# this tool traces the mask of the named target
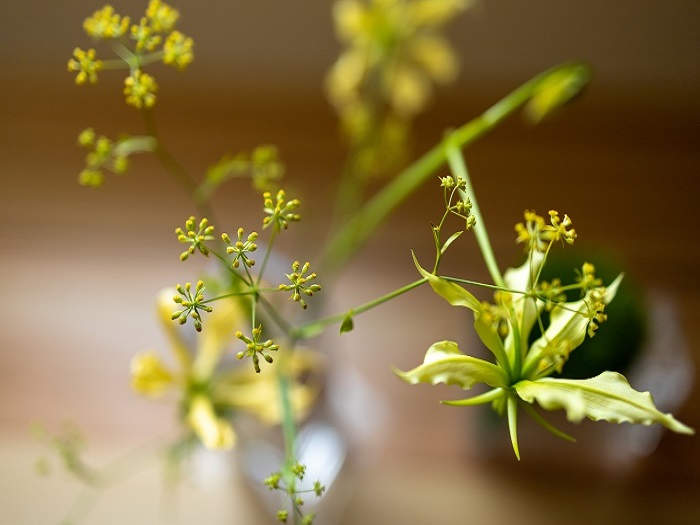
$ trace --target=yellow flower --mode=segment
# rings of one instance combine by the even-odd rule
[[[113,6],[105,5],[102,9],[94,12],[93,15],[85,20],[83,26],[87,34],[95,38],[101,38],[105,39],[118,38],[127,33],[130,21],[129,17],[122,17],[114,12]]]
[[[175,9],[159,0],[151,0],[148,5],[146,12],[146,16],[149,20],[150,24],[154,31],[162,33],[167,33],[173,29],[179,17],[179,12]]]
[[[169,368],[152,351],[138,355],[131,361],[132,386],[138,393],[150,397],[158,397],[169,392],[181,396],[184,409],[182,423],[193,432],[206,448],[225,449],[235,445],[236,434],[228,415],[243,412],[254,415],[266,424],[277,424],[281,421],[279,384],[276,371],[268,370],[262,374],[257,374],[248,366],[222,370],[221,360],[229,344],[235,341],[234,333],[244,322],[246,317],[240,303],[233,299],[217,301],[208,319],[206,329],[199,333],[194,347],[184,338],[180,325],[171,321],[173,290],[165,290],[158,296],[157,311],[177,363],[177,367]],[[296,351],[290,356],[281,355],[272,366],[285,366],[293,380],[289,395],[297,417],[303,417],[317,396],[319,388],[313,381],[300,382],[295,378],[312,377],[320,365],[319,358],[309,352]]]
[[[131,27],[131,38],[136,41],[136,51],[152,51],[161,43],[162,39],[161,35],[154,34],[154,30],[150,25],[149,21],[146,17],[142,17],[139,24]]]
[[[345,48],[327,74],[325,85],[327,96],[338,112],[343,130],[348,137],[354,158],[356,176],[369,177],[392,172],[401,166],[407,152],[406,144],[412,119],[425,108],[433,90],[433,83],[444,83],[453,80],[457,72],[457,61],[447,41],[441,34],[442,26],[471,4],[471,0],[337,0],[333,10],[336,32]]]
[[[155,94],[158,88],[154,78],[140,70],[137,70],[125,79],[124,93],[128,104],[137,108],[150,108],[155,104],[156,98]]]
[[[79,85],[86,83],[88,81],[93,84],[97,82],[97,72],[101,70],[103,65],[101,60],[96,59],[96,52],[93,48],[86,51],[79,48],[75,48],[73,54],[73,58],[68,61],[68,71],[77,71],[75,82]]]
[[[189,406],[186,418],[188,423],[200,440],[204,446],[210,449],[229,449],[234,446],[236,439],[233,429],[230,423],[216,415],[215,411],[210,398],[203,395],[195,395],[190,400]]]
[[[175,379],[173,373],[167,368],[159,357],[154,352],[149,352],[135,356],[132,360],[131,364],[132,388],[141,394],[151,397],[155,397],[159,396],[168,390],[173,384]]]
[[[191,37],[188,37],[178,31],[173,31],[166,40],[163,47],[163,62],[168,65],[173,65],[182,70],[193,61],[194,55],[192,50],[193,46],[193,41]]]
[[[430,81],[445,82],[452,80],[456,74],[457,63],[447,41],[439,33],[441,27],[472,2],[465,0],[341,0],[335,3],[334,16],[337,34],[347,47],[331,70],[327,79],[327,89],[332,102],[341,110],[363,96],[362,89],[379,89],[381,97],[395,109],[410,116],[420,111],[424,106],[430,93]]]

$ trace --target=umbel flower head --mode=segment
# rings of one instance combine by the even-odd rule
[[[193,344],[184,335],[178,324],[171,322],[173,290],[169,289],[159,293],[157,304],[158,316],[170,344],[175,364],[170,364],[153,351],[144,352],[134,357],[131,363],[131,384],[135,391],[149,398],[162,398],[169,395],[178,398],[182,411],[182,424],[197,437],[206,448],[225,449],[235,446],[236,436],[231,417],[239,413],[251,414],[267,424],[278,424],[281,419],[279,384],[275,373],[258,375],[249,367],[225,368],[221,362],[225,352],[234,339],[235,326],[242,326],[246,316],[240,303],[232,299],[219,300],[209,316],[207,329],[201,333]],[[318,356],[302,349],[286,359],[278,359],[274,366],[287,366],[289,375],[292,379],[291,396],[295,414],[303,418],[316,397],[319,387],[313,379],[320,365]],[[300,382],[302,377],[311,381]]]
[[[423,364],[407,372],[397,372],[406,382],[455,385],[467,390],[480,382],[491,388],[486,392],[463,400],[444,402],[451,405],[464,406],[490,403],[499,414],[508,416],[512,444],[516,457],[520,457],[517,436],[517,413],[521,408],[548,430],[565,439],[574,440],[547,422],[532,406],[535,401],[545,410],[564,409],[570,421],[579,422],[585,417],[595,420],[649,424],[658,423],[676,432],[690,434],[695,432],[669,414],[659,411],[654,404],[650,394],[635,391],[623,376],[614,372],[605,372],[591,379],[577,380],[548,377],[560,371],[571,353],[587,338],[594,336],[599,324],[606,320],[605,306],[612,301],[622,280],[622,274],[606,287],[597,279],[593,265],[585,264],[577,283],[567,288],[581,287],[582,299],[567,302],[558,282],[543,284],[538,281],[550,247],[556,242],[573,242],[574,235],[569,217],[560,220],[557,212],[550,212],[550,226],[533,212],[526,212],[526,223],[517,228],[519,241],[529,246],[525,262],[521,267],[509,269],[503,276],[504,287],[495,294],[495,304],[484,303],[454,281],[428,272],[416,262],[417,268],[436,293],[453,305],[464,307],[472,311],[474,328],[480,339],[493,356],[493,362],[463,354],[455,341],[435,342],[426,353]],[[541,328],[541,334],[531,342],[534,327]],[[548,322],[542,314],[549,311]]]
[[[77,72],[76,84],[93,83],[97,82],[97,72],[103,69],[127,69],[129,73],[124,82],[124,93],[127,104],[140,109],[148,109],[154,106],[158,89],[157,83],[154,77],[142,70],[146,65],[158,61],[181,70],[191,63],[194,58],[192,39],[174,28],[180,15],[178,11],[160,0],[150,0],[145,12],[137,23],[132,24],[130,17],[121,15],[115,12],[113,6],[107,5],[96,11],[84,21],[83,27],[87,34],[96,40],[117,40],[113,47],[118,50],[116,59],[106,61],[98,60],[94,49],[84,50],[77,48],[68,63],[68,70]]]

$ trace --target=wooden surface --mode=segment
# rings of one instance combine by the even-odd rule
[[[106,134],[143,131],[138,114],[121,106],[119,82],[105,81],[93,89],[77,89],[61,70],[16,63],[1,73],[0,218],[4,224],[0,263],[4,277],[0,311],[0,523],[23,525],[52,522],[63,514],[79,489],[59,474],[46,481],[36,478],[30,468],[42,449],[28,437],[28,425],[37,420],[54,427],[70,418],[85,430],[95,461],[106,461],[141,443],[163,435],[173,426],[173,406],[136,399],[128,384],[129,359],[149,347],[166,353],[166,344],[153,316],[153,297],[160,288],[196,277],[197,265],[182,266],[172,230],[191,213],[188,202],[151,159],[135,160],[133,173],[109,180],[100,192],[80,188],[75,181],[83,159],[74,138],[87,124]],[[461,393],[442,387],[409,387],[396,379],[390,367],[409,368],[420,362],[425,349],[437,339],[452,338],[469,343],[468,322],[425,289],[418,292],[357,320],[357,331],[329,343],[338,369],[356,370],[365,386],[367,416],[340,412],[363,431],[339,482],[329,494],[325,523],[577,523],[696,523],[700,517],[700,445],[698,439],[664,433],[654,453],[627,463],[622,428],[590,424],[570,428],[582,438],[572,447],[544,434],[526,438],[521,465],[499,450],[506,435],[498,433],[479,438],[479,414],[438,404]],[[700,246],[695,237],[700,227],[697,205],[700,123],[696,97],[675,98],[668,93],[698,93],[698,83],[663,90],[663,82],[630,90],[624,83],[593,84],[585,96],[557,119],[532,129],[517,118],[472,148],[466,156],[501,266],[518,262],[512,227],[525,209],[557,209],[573,217],[581,245],[604,249],[620,261],[630,280],[669,305],[683,333],[669,352],[684,346],[694,375],[700,360]],[[344,159],[332,115],[314,88],[233,90],[228,82],[213,87],[166,76],[158,113],[166,141],[197,174],[225,152],[248,149],[260,143],[277,143],[288,167],[288,177],[305,201],[305,226],[288,243],[290,257],[321,244],[334,180]],[[177,506],[161,491],[157,469],[150,469],[104,497],[86,523],[266,523],[240,473],[241,456],[234,453],[213,464],[210,456],[196,460],[196,476],[181,488]],[[345,309],[416,278],[409,250],[430,257],[430,223],[440,214],[440,194],[434,184],[406,203],[353,262],[336,289],[327,288],[330,306]],[[448,91],[419,123],[415,151],[423,151],[441,136],[443,130],[476,115],[512,86],[495,82],[478,91]],[[239,187],[225,190],[217,200],[221,222],[234,229],[253,207]],[[445,268],[468,276],[486,277],[474,245],[465,243]],[[697,380],[674,415],[700,429],[700,391]],[[618,456],[603,442],[607,439],[624,446]]]

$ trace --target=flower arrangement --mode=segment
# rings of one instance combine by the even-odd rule
[[[149,398],[176,397],[183,434],[170,449],[183,453],[198,445],[213,449],[229,449],[237,444],[236,417],[243,412],[280,427],[285,447],[285,460],[260,483],[287,496],[275,515],[280,522],[313,523],[314,513],[304,511],[306,494],[323,497],[323,479],[307,483],[306,466],[297,460],[295,444],[299,424],[313,406],[321,388],[316,379],[325,365],[319,354],[304,347],[304,341],[331,329],[342,334],[354,329],[356,317],[426,284],[448,303],[472,311],[474,331],[493,357],[489,360],[464,354],[455,341],[437,341],[427,351],[422,365],[395,374],[408,383],[446,384],[469,390],[478,383],[487,386],[485,391],[465,399],[444,402],[455,407],[488,404],[507,421],[514,454],[519,460],[518,417],[523,412],[553,434],[573,442],[573,438],[547,421],[536,405],[545,410],[563,409],[570,421],[603,420],[615,423],[660,424],[677,433],[691,434],[695,431],[655,406],[650,393],[635,391],[621,373],[607,372],[585,380],[559,377],[570,354],[605,326],[606,308],[623,282],[623,276],[604,284],[593,265],[583,260],[573,283],[541,279],[551,251],[574,243],[577,237],[571,217],[553,210],[545,216],[526,210],[523,221],[515,226],[516,242],[524,247],[523,265],[500,272],[462,151],[522,108],[533,121],[540,121],[575,97],[589,81],[589,69],[581,63],[562,64],[533,77],[474,119],[449,133],[429,151],[411,162],[407,146],[413,118],[424,109],[434,82],[448,82],[457,72],[457,59],[440,29],[471,4],[468,0],[337,0],[333,7],[338,35],[345,48],[327,77],[326,92],[338,115],[349,158],[339,181],[338,199],[328,241],[313,264],[299,253],[286,272],[276,273],[272,263],[281,236],[290,228],[302,227],[303,204],[283,189],[284,165],[274,145],[223,157],[200,178],[187,172],[161,138],[154,113],[160,88],[152,70],[158,62],[184,71],[194,58],[194,40],[175,29],[181,13],[161,0],[150,0],[138,23],[107,5],[86,19],[83,26],[88,36],[110,48],[115,58],[103,59],[96,49],[75,49],[67,65],[77,84],[93,84],[108,71],[127,71],[123,88],[124,102],[142,114],[146,133],[111,139],[88,127],[78,136],[78,144],[87,151],[85,166],[78,177],[81,185],[97,188],[108,183],[110,174],[126,174],[135,154],[152,154],[189,196],[198,212],[175,229],[175,240],[181,244],[180,261],[202,256],[216,261],[216,271],[165,290],[157,299],[159,317],[170,344],[174,366],[155,351],[135,355],[130,372],[134,391]],[[417,279],[370,301],[324,317],[308,317],[307,304],[320,299],[347,262],[396,208],[426,181],[438,182],[444,201],[443,214],[431,228],[436,253],[429,263],[413,258]],[[219,229],[211,199],[221,185],[243,177],[248,178],[260,204],[260,231],[247,231],[235,224],[227,231]],[[441,273],[441,261],[456,248],[459,237],[474,234],[492,282],[481,282]],[[81,462],[78,439],[71,433],[52,440],[68,468],[86,483],[100,485],[100,473]],[[481,301],[470,289],[493,291],[493,302]],[[578,300],[568,300],[566,292],[580,292]],[[450,172],[438,176],[445,165]]]

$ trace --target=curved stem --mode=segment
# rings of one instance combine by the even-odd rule
[[[460,194],[463,198],[468,197],[472,205],[471,212],[476,220],[473,228],[477,242],[491,277],[497,286],[504,287],[505,283],[497,264],[487,231],[483,217],[480,210],[473,186],[471,182],[466,164],[458,145],[449,140],[446,149],[446,153],[450,167],[455,177],[465,180],[468,188],[472,194],[467,195],[466,191],[460,190]]]
[[[454,131],[446,138],[423,155],[385,186],[360,210],[333,234],[327,245],[323,258],[324,267],[333,271],[339,269],[368,239],[382,222],[411,194],[440,167],[445,164],[447,157],[446,146],[448,142],[461,150],[475,142],[524,105],[553,74],[558,74],[565,70],[582,66],[568,63],[550,69],[534,77],[506,96],[482,114]]]
[[[153,113],[150,109],[144,109],[142,112],[148,134],[152,136],[156,139],[157,145],[153,153],[156,158],[192,201],[202,215],[208,218],[212,224],[216,222],[215,214],[207,201],[201,197],[197,191],[198,185],[196,181],[182,165],[177,160],[164,145],[160,138],[158,128]]]
[[[298,326],[292,332],[293,336],[300,339],[307,339],[319,334],[329,325],[339,323],[350,317],[363,313],[373,308],[391,300],[428,282],[427,278],[422,278],[387,294],[362,304],[343,313],[331,316]]]

